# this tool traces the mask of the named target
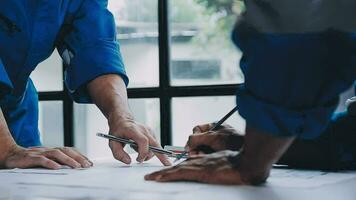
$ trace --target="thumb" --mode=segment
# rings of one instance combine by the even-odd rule
[[[209,124],[204,124],[195,126],[193,129],[193,134],[202,133],[209,131],[213,126],[213,124],[211,123],[207,123]]]

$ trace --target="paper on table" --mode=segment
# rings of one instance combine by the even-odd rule
[[[10,199],[11,197],[10,191],[4,188],[1,188],[0,186],[0,200]]]
[[[65,199],[85,198],[89,197],[93,199],[106,197],[110,199],[113,196],[124,196],[126,200],[134,197],[140,199],[139,197],[145,196],[149,199],[158,199],[157,195],[165,199],[180,193],[190,191],[196,191],[207,186],[203,184],[185,183],[176,183],[168,184],[145,181],[143,175],[164,168],[156,159],[148,163],[141,164],[135,163],[129,166],[123,164],[111,159],[110,162],[95,163],[95,167],[85,170],[79,170],[65,169],[57,170],[35,169],[26,169],[0,170],[0,180],[7,180],[7,185],[11,185],[12,193],[19,195],[25,196],[29,194],[36,197],[47,197]],[[0,181],[0,186],[5,183]]]
[[[336,173],[319,171],[301,170],[285,169],[273,169],[270,177],[268,180],[268,185],[280,187],[299,188],[313,188],[320,187],[325,185],[334,184],[339,182],[348,180],[356,177],[356,172],[352,172],[344,173],[340,172]]]
[[[9,188],[12,199],[66,199],[71,200],[94,199],[153,199],[157,200],[162,199],[178,200],[185,199],[220,199],[216,197],[223,195],[231,197],[230,199],[237,199],[233,197],[243,194],[250,195],[249,192],[255,193],[256,199],[260,199],[265,196],[267,191],[277,196],[289,196],[289,192],[294,191],[298,194],[303,195],[300,191],[306,191],[305,189],[312,187],[319,187],[329,184],[343,184],[345,181],[356,177],[356,173],[327,173],[315,171],[286,170],[282,169],[273,169],[267,184],[262,187],[250,187],[250,189],[238,186],[231,186],[231,187],[192,183],[183,182],[173,183],[160,183],[144,181],[143,175],[164,168],[155,157],[155,160],[142,164],[134,164],[128,166],[111,159],[106,161],[94,162],[94,167],[86,170],[81,170],[63,169],[59,170],[29,169],[0,170],[0,188]]]

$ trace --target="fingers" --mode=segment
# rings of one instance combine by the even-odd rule
[[[74,148],[68,147],[59,147],[51,149],[52,148],[40,147],[30,147],[29,150],[33,153],[34,153],[46,156],[46,157],[51,159],[57,161],[62,164],[67,165],[73,168],[77,168],[81,167],[86,168],[93,166],[93,163],[86,157],[79,152]]]
[[[133,133],[131,138],[129,139],[132,139],[137,143],[138,147],[138,153],[137,162],[142,163],[149,155],[149,146],[148,148],[149,143],[149,139],[144,135],[138,132],[134,132],[136,133]]]
[[[91,165],[92,167],[94,164],[89,158],[82,154],[75,148],[70,148],[71,150],[77,153],[88,161]],[[65,148],[67,148],[66,146]]]
[[[166,172],[168,173],[163,174],[159,177],[160,178],[155,180],[159,182],[180,181],[187,181],[191,180],[200,181],[200,178],[198,174],[194,172],[196,171],[183,168],[179,168],[179,169],[172,171]]]
[[[123,144],[117,142],[111,141],[109,141],[109,145],[112,151],[114,158],[126,164],[130,164],[131,163],[131,159],[129,155],[123,150],[124,146]]]
[[[200,168],[192,166],[180,166],[178,167],[174,167],[149,174],[145,176],[145,180],[149,180],[161,182],[178,181],[187,181],[191,180],[198,181],[202,181],[201,178],[203,176],[199,175],[205,173],[198,173],[202,171],[201,170]]]
[[[149,152],[148,158],[147,156],[145,160],[146,161],[147,161],[154,157],[156,155],[152,152]]]
[[[191,135],[190,135],[187,143],[185,147],[185,149],[189,152],[197,150],[200,150],[196,148],[202,145],[208,146],[212,146],[214,142],[220,142],[218,141],[214,141],[215,135],[210,134],[210,132],[206,132],[204,133],[199,133]]]
[[[207,154],[222,150],[230,149],[231,150],[240,150],[244,140],[244,136],[240,135],[234,128],[226,124],[221,126],[220,129],[212,131],[207,131],[204,130],[208,129],[210,130],[213,126],[213,124],[207,124],[203,125],[200,125],[194,128],[195,134],[190,135],[187,143],[184,149],[193,155],[198,153],[193,151],[200,151]],[[206,131],[202,132],[201,131]]]
[[[203,156],[207,154],[207,153],[202,151],[196,150],[192,150],[194,151],[189,151],[188,153],[189,157]]]
[[[87,158],[72,148],[67,147],[59,148],[31,147],[33,148],[21,148],[9,157],[7,158],[6,163],[7,168],[23,168],[38,167],[42,167],[52,169],[60,169],[62,165],[66,165],[73,168],[88,167],[92,166],[92,163],[89,162]]]
[[[50,169],[55,169],[53,170],[60,169],[61,167],[61,165],[54,161],[41,155],[31,155],[33,156],[28,156],[25,162],[21,164],[19,164],[18,168],[23,168],[40,167],[38,166]]]
[[[193,134],[189,136],[188,142],[187,143],[185,147],[186,151],[187,151],[191,154],[196,154],[196,153],[192,151],[200,150],[196,148],[202,145],[209,146],[210,146],[215,142],[211,140],[214,138],[208,137],[212,135],[211,134],[210,130],[213,128],[214,124],[215,123],[211,123],[207,124],[199,125],[193,128]],[[219,141],[214,141],[216,142],[218,142]]]
[[[41,167],[51,169],[60,169],[61,167],[61,165],[50,159],[45,157],[46,156],[35,154],[28,154],[24,153],[26,154],[16,155],[8,160],[6,167],[9,168],[24,168]]]
[[[165,173],[167,173],[173,170],[175,170],[178,168],[175,166],[170,168],[169,168],[154,172],[150,174],[145,175],[144,178],[146,180],[154,180],[154,181],[158,179]]]
[[[141,163],[141,162],[146,161],[150,159],[155,155],[156,155],[163,165],[168,166],[172,165],[171,164],[171,163],[166,155],[158,153],[153,153],[149,150],[148,145],[150,145],[156,147],[162,148],[155,138],[153,132],[150,128],[143,126],[139,126],[140,131],[140,135],[133,135],[132,138],[138,145],[138,152],[139,154],[137,158],[137,161]],[[141,135],[143,139],[141,144],[139,143],[139,139]],[[140,148],[140,144],[141,146],[141,150]],[[137,138],[138,138],[138,139],[134,139]]]
[[[189,151],[195,149],[196,146],[202,142],[201,137],[202,137],[202,133],[198,134],[194,134],[189,136],[185,149]]]
[[[240,185],[246,183],[241,179],[240,172],[235,169],[231,164],[231,162],[226,159],[234,153],[230,151],[226,151],[225,153],[216,154],[202,157],[190,158],[180,164],[173,167],[164,169],[159,171],[148,174],[144,177],[146,181],[147,180],[162,182],[179,181],[187,181],[202,182],[216,184],[236,184]]]
[[[155,156],[156,154],[156,157],[160,160],[163,165],[167,166],[171,166],[172,164],[169,160],[167,156],[163,154],[158,153],[154,153]],[[156,141],[151,132],[150,133],[149,132],[147,136],[149,139],[149,144],[152,146],[162,148],[158,142]]]
[[[80,164],[80,167],[87,168],[93,166],[93,163],[86,157],[74,149],[74,148],[65,147],[60,149],[61,151],[70,157],[78,163]]]
[[[56,149],[53,149],[46,151],[44,155],[48,158],[56,161],[60,163],[61,164],[66,165],[73,168],[80,168],[81,166],[81,164],[72,158],[61,151],[62,150]]]
[[[162,148],[155,138],[154,139],[153,131],[149,128],[143,125],[136,123],[131,120],[123,123],[111,125],[110,129],[111,134],[115,135],[115,133],[122,133],[121,135],[119,134],[118,135],[125,138],[133,140],[137,145],[137,147],[133,147],[138,153],[137,162],[142,163],[142,162],[151,159],[155,154],[159,160],[165,165],[171,165],[170,161],[166,155],[155,153],[153,154],[149,149],[149,145],[156,147]],[[129,155],[123,150],[123,145],[119,143],[115,142],[110,142],[109,144],[113,152],[114,157],[119,160],[127,164],[131,162]]]
[[[135,141],[138,147],[137,150],[138,153],[137,162],[142,163],[149,155],[149,149],[148,144],[149,146],[149,140],[145,135],[145,134],[139,124],[133,123],[135,124],[126,125],[127,127],[124,131],[119,131],[117,132],[121,132],[126,134],[120,136]],[[128,161],[129,157],[127,153],[123,151],[123,146],[112,143],[118,153],[118,155],[116,155],[119,159],[125,163],[129,164],[129,163],[124,161]],[[115,134],[115,131],[111,132]]]
[[[209,124],[198,125],[193,128],[193,134],[206,132],[210,130],[213,126],[213,123],[207,123]]]

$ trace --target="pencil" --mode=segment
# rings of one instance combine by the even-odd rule
[[[119,137],[111,135],[100,133],[95,134],[100,137],[108,139],[113,141],[120,142],[126,144],[128,144],[133,147],[136,148],[138,147],[137,143],[132,140]],[[156,153],[164,154],[170,157],[175,157],[175,158],[179,155],[171,151],[165,150],[164,149],[152,146],[149,146],[149,150]]]

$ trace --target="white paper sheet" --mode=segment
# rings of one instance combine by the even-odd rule
[[[33,196],[44,198],[76,199],[89,198],[106,198],[110,199],[122,196],[129,199],[148,196],[155,197],[160,196],[167,199],[167,196],[173,196],[181,192],[198,190],[207,186],[203,184],[185,183],[164,184],[160,183],[144,181],[143,177],[146,174],[163,168],[163,166],[155,160],[150,163],[139,164],[135,163],[129,166],[120,163],[112,160],[106,163],[102,162],[95,165],[95,167],[88,169],[63,169],[57,170],[35,169],[24,169],[0,170],[0,180],[5,180],[10,185],[9,189],[16,198],[22,198],[26,195],[30,194]],[[75,193],[71,192],[66,191],[75,191]],[[0,188],[2,183],[0,182]]]
[[[348,172],[350,173],[342,172],[337,173],[318,171],[298,170],[288,169],[273,169],[270,177],[268,180],[268,184],[273,186],[293,188],[310,188],[308,189],[320,187],[325,185],[336,184],[340,182],[349,180],[350,179],[356,178],[356,172]]]
[[[0,188],[0,200],[5,200],[10,198],[10,191],[4,188]]]
[[[305,197],[299,195],[312,196],[313,191],[309,188],[322,188],[327,185],[341,185],[350,180],[355,179],[356,173],[352,172],[348,173],[327,173],[315,171],[307,171],[276,169],[273,170],[267,184],[259,187],[222,186],[194,183],[181,182],[175,183],[159,183],[148,181],[144,181],[144,175],[163,168],[157,159],[145,164],[134,164],[127,166],[111,159],[110,160],[95,162],[94,168],[77,170],[69,169],[52,170],[40,169],[24,169],[0,170],[0,200],[7,199],[19,199],[23,200],[42,199],[50,200],[59,199],[72,200],[95,199],[108,199],[112,200],[119,199],[131,200],[146,199],[158,200],[163,199],[175,200],[190,199],[219,199],[224,197],[224,200],[240,198],[245,199],[261,199],[261,197],[269,197],[273,199],[284,199],[292,194],[295,199],[300,199]],[[352,186],[356,188],[356,181],[354,181]]]

